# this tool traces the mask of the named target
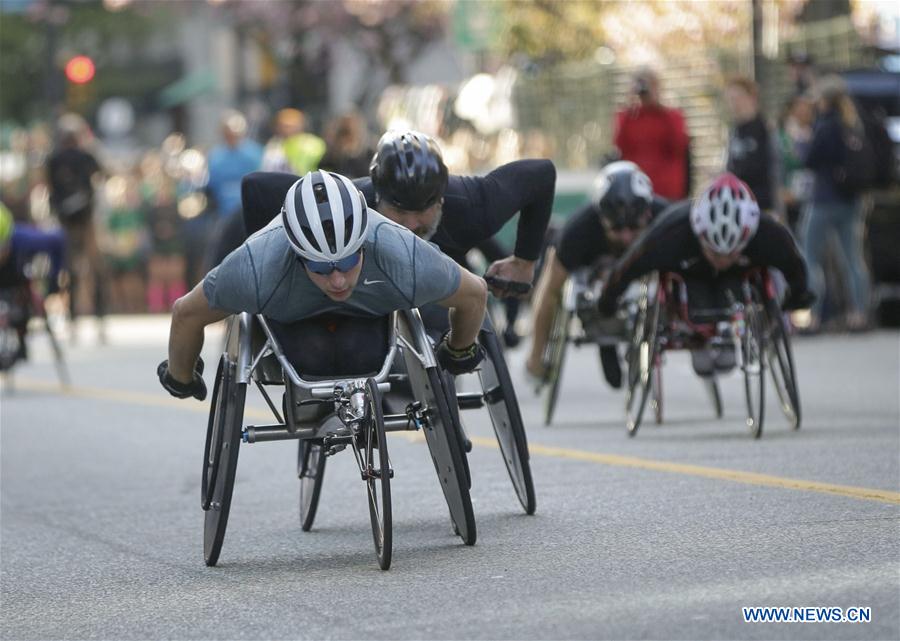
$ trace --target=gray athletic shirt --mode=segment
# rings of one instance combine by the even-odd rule
[[[407,309],[442,300],[457,292],[461,277],[460,268],[435,246],[370,209],[362,269],[356,287],[348,300],[340,302],[333,301],[311,282],[297,254],[291,247],[279,216],[257,232],[205,276],[203,290],[211,307],[235,313],[243,312],[260,313],[277,321],[286,323],[329,312],[360,316],[384,316],[396,310]]]

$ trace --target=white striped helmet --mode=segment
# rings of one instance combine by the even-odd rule
[[[312,261],[334,262],[351,255],[359,250],[365,240],[368,222],[368,208],[364,196],[347,177],[327,171],[309,172],[293,184],[288,191],[281,212],[283,225],[292,248],[304,259]]]
[[[726,255],[743,249],[756,233],[760,217],[760,210],[754,195],[748,186],[731,173],[724,173],[715,179],[694,203],[690,215],[690,222],[694,233],[703,245],[715,253]]]

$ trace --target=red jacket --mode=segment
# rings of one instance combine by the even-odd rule
[[[654,192],[670,200],[678,200],[686,197],[686,155],[688,139],[683,116],[679,110],[657,105],[647,107],[641,106],[620,111],[616,114],[613,141],[621,153],[622,159],[634,162],[646,173],[653,183]]]

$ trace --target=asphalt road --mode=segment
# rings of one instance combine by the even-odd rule
[[[717,421],[687,359],[676,353],[665,365],[666,423],[646,424],[633,440],[625,436],[621,395],[602,384],[594,348],[571,350],[556,423],[543,428],[539,402],[516,375],[530,439],[538,502],[537,515],[525,516],[517,504],[483,410],[463,414],[476,446],[470,456],[479,542],[470,549],[453,535],[424,441],[401,433],[390,438],[394,475],[394,564],[388,573],[377,569],[363,487],[349,452],[331,458],[316,525],[309,534],[298,528],[294,443],[242,445],[230,525],[218,568],[203,564],[199,478],[206,418],[203,403],[172,400],[157,384],[154,369],[165,353],[165,326],[159,318],[114,321],[107,346],[98,346],[87,333],[68,352],[74,386],[61,392],[45,344],[37,338],[32,359],[2,391],[0,540],[1,630],[2,639],[265,639],[269,638],[414,639],[664,638],[669,639],[900,639],[900,334],[886,333],[801,340],[796,346],[805,416],[802,430],[791,432],[772,401],[763,440],[751,441],[743,421],[742,383],[736,374],[722,381],[727,414]],[[870,606],[871,623],[744,624],[741,606]],[[260,417],[265,405],[252,391],[249,412]],[[509,355],[514,375],[521,371],[522,353]],[[213,361],[217,338],[207,340],[208,363]]]

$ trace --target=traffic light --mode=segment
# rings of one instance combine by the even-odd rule
[[[94,78],[95,72],[95,66],[90,57],[82,55],[71,57],[65,65],[65,73],[66,77],[71,83],[80,85],[88,83]]]

